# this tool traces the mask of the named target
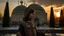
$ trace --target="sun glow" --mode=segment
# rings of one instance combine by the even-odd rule
[[[57,17],[60,17],[60,12],[57,12],[55,13]]]

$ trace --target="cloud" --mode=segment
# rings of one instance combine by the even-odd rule
[[[54,5],[61,6],[64,4],[64,0],[31,0],[33,3],[35,1],[42,5],[48,6],[52,4]]]
[[[9,2],[18,2],[18,0],[9,0]],[[0,0],[0,3],[6,2],[8,0]],[[19,0],[19,1],[20,1],[21,0]]]
[[[0,0],[1,3],[7,1],[5,0]]]

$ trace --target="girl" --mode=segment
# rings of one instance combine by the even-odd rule
[[[36,28],[34,24],[33,25],[32,21],[34,17],[34,9],[30,8],[26,8],[25,12],[24,13],[24,17],[22,22],[19,28],[19,32],[21,35],[19,36],[36,36]]]

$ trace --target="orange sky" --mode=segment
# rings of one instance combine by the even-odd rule
[[[16,3],[11,3],[10,1],[9,5],[10,15],[10,17],[13,10],[17,5],[18,7],[18,4]],[[49,17],[50,13],[50,7],[52,6],[47,6],[41,5],[45,10],[47,14],[47,16],[48,20],[50,16]],[[4,3],[0,3],[1,7],[0,5],[0,12],[3,14],[4,13],[5,3],[4,1]],[[54,9],[54,12],[60,12],[61,8],[63,8],[64,6],[58,7],[57,7],[54,5],[52,5]],[[31,3],[27,5],[28,7]],[[19,5],[20,5],[20,4],[19,3]]]

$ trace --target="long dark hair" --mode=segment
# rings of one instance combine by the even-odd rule
[[[28,13],[24,16],[23,20],[25,21],[29,21],[31,19],[29,17],[31,13],[34,13],[34,9],[30,8],[26,8],[25,12],[26,12]]]

